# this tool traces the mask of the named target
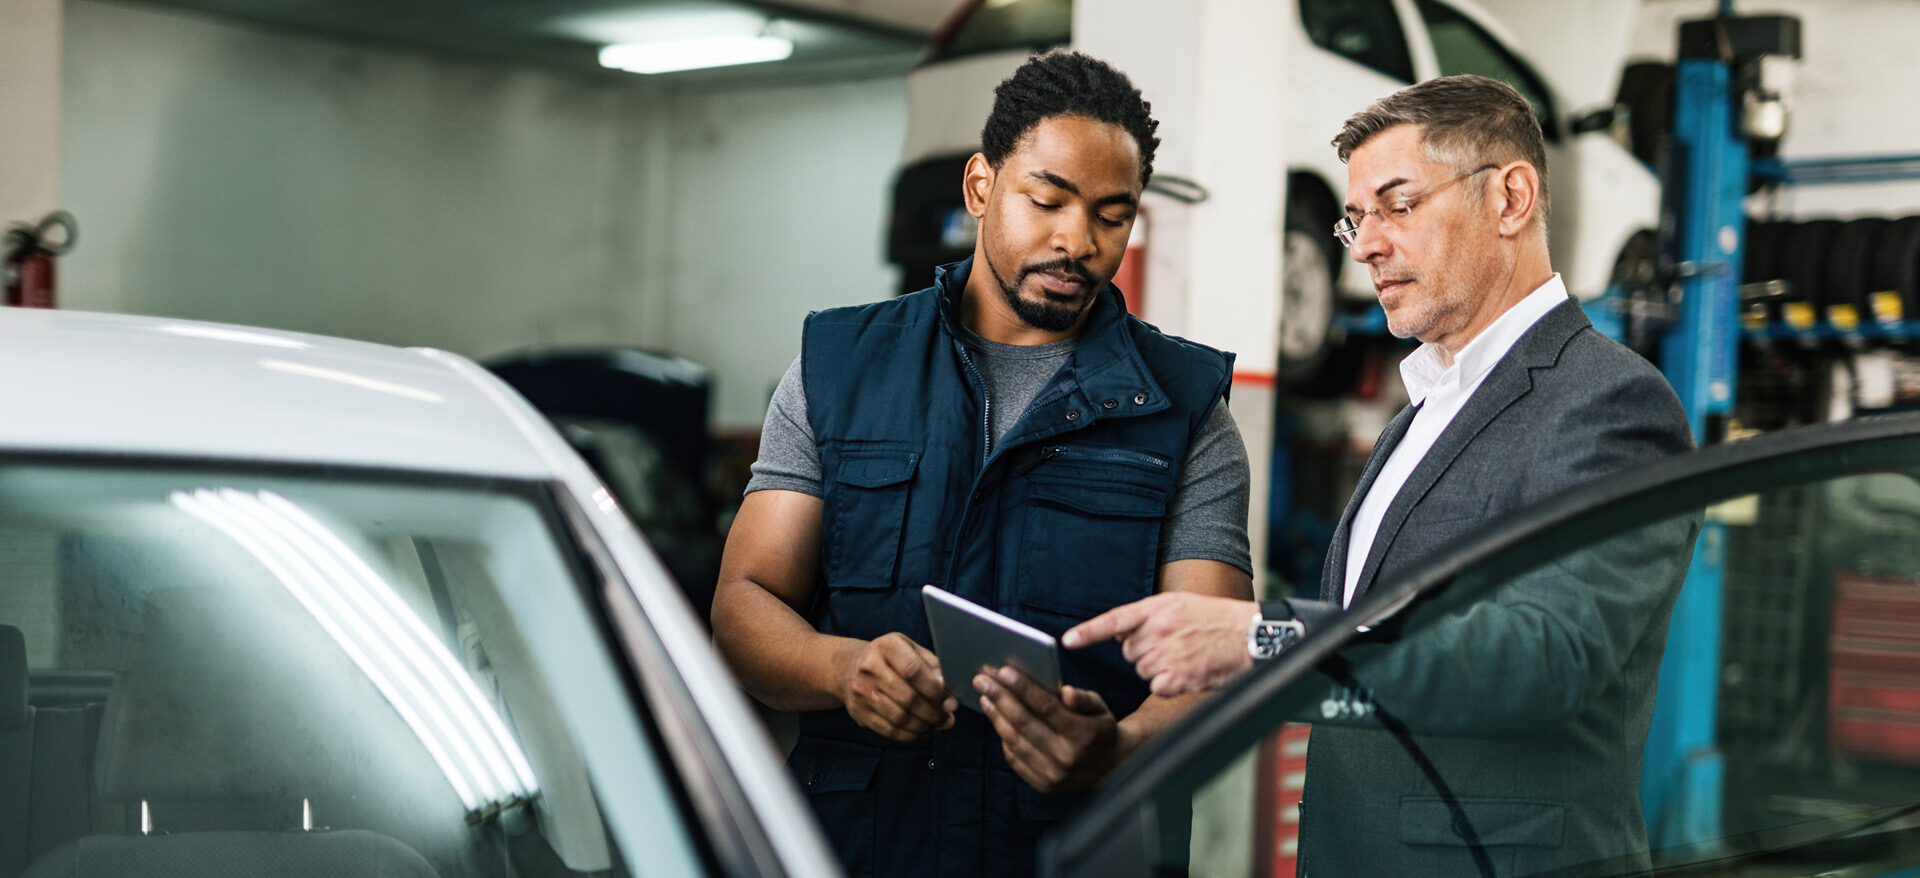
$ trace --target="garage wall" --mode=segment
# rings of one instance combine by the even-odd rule
[[[666,150],[665,203],[674,206],[668,230],[650,252],[659,253],[668,294],[650,299],[662,308],[649,323],[667,333],[661,342],[710,364],[725,380],[715,391],[716,426],[758,428],[774,385],[799,351],[801,322],[809,310],[879,300],[893,294],[898,272],[884,262],[884,230],[893,173],[906,127],[905,82],[903,76],[789,88],[698,92],[674,96],[667,104],[673,123]]]
[[[639,159],[654,132],[646,125],[648,93],[566,80],[542,73],[461,64],[243,29],[180,14],[90,2],[69,3],[65,75],[65,198],[81,222],[81,245],[64,264],[62,304],[71,307],[233,321],[406,344],[432,344],[475,355],[524,342],[611,341],[626,331],[641,243],[641,205],[648,193]]]
[[[881,297],[893,283],[878,243],[887,183],[905,123],[904,83],[897,78],[793,88],[680,93],[649,82],[453,60],[241,27],[185,14],[83,0],[68,0],[62,107],[64,199],[81,223],[81,246],[61,264],[62,307],[208,319],[444,348],[477,358],[538,344],[628,343],[682,354],[716,367],[716,419],[722,426],[758,424],[768,391],[798,346],[798,321],[808,308]]]
[[[0,231],[17,222],[36,222],[59,204],[59,91],[62,0],[6,0],[0,3],[0,82],[6,85],[0,92],[0,121],[0,155],[7,165],[0,173]]]
[[[1794,93],[1789,131],[1782,145],[1783,158],[1802,158],[1920,153],[1920,115],[1909,110],[1911,84],[1920,80],[1920,58],[1912,50],[1920,32],[1920,5],[1909,0],[1829,0],[1792,2],[1741,0],[1735,7],[1743,15],[1778,13],[1794,15],[1802,20],[1803,56]],[[1784,214],[1801,217],[1869,215],[1896,216],[1920,212],[1920,181],[1851,186],[1810,187],[1785,191],[1779,206]],[[1707,0],[1645,0],[1630,46],[1629,58],[1673,59],[1678,21],[1709,17],[1718,5]]]

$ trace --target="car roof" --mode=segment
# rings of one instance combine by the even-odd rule
[[[548,428],[535,411],[492,375],[457,355],[424,348],[400,348],[299,333],[184,320],[68,311],[0,308],[0,450],[333,465],[523,479],[551,479],[557,476],[549,445],[535,437]]]

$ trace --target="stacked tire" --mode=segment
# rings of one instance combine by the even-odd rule
[[[1876,290],[1897,290],[1903,299],[1905,319],[1911,320],[1920,319],[1920,216],[1910,216],[1888,223],[1874,249],[1874,275],[1873,285]]]
[[[1783,294],[1765,301],[1765,318],[1797,330],[1810,330],[1821,323],[1845,333],[1867,325],[1891,326],[1920,319],[1920,215],[1896,219],[1869,217],[1844,220],[1819,218],[1795,221],[1750,220],[1742,270],[1742,284],[1783,281]]]

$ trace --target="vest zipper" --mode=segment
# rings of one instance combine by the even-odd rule
[[[992,451],[991,414],[991,394],[982,376],[975,365],[966,346],[955,340],[954,344],[964,364],[980,391],[983,403],[982,426],[982,468],[975,474],[966,499],[958,527],[958,534],[964,538],[976,513],[977,495],[986,474]],[[956,538],[942,587],[953,588],[955,571],[962,555],[959,549],[960,541]]]
[[[991,456],[992,444],[991,419],[991,394],[983,378],[971,358],[970,353],[964,344],[957,344],[964,364],[980,388],[983,404],[982,429],[983,442],[982,447],[982,474],[984,474],[984,466]]]
[[[1094,460],[1125,462],[1142,464],[1164,470],[1170,466],[1167,460],[1148,454],[1121,449],[1101,448],[1090,448],[1079,446],[1054,446],[1044,449],[1041,456],[1032,463],[1036,464],[1063,455]]]
[[[1050,446],[1042,449],[1040,453],[1019,468],[1018,474],[1024,476],[1040,465],[1058,456],[1067,450],[1062,446]]]

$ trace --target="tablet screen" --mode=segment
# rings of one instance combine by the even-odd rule
[[[923,601],[932,633],[934,651],[939,659],[945,683],[961,704],[979,711],[979,696],[971,681],[983,667],[1011,665],[1042,686],[1056,693],[1060,687],[1059,661],[1055,639],[1040,630],[929,584],[923,587]]]

